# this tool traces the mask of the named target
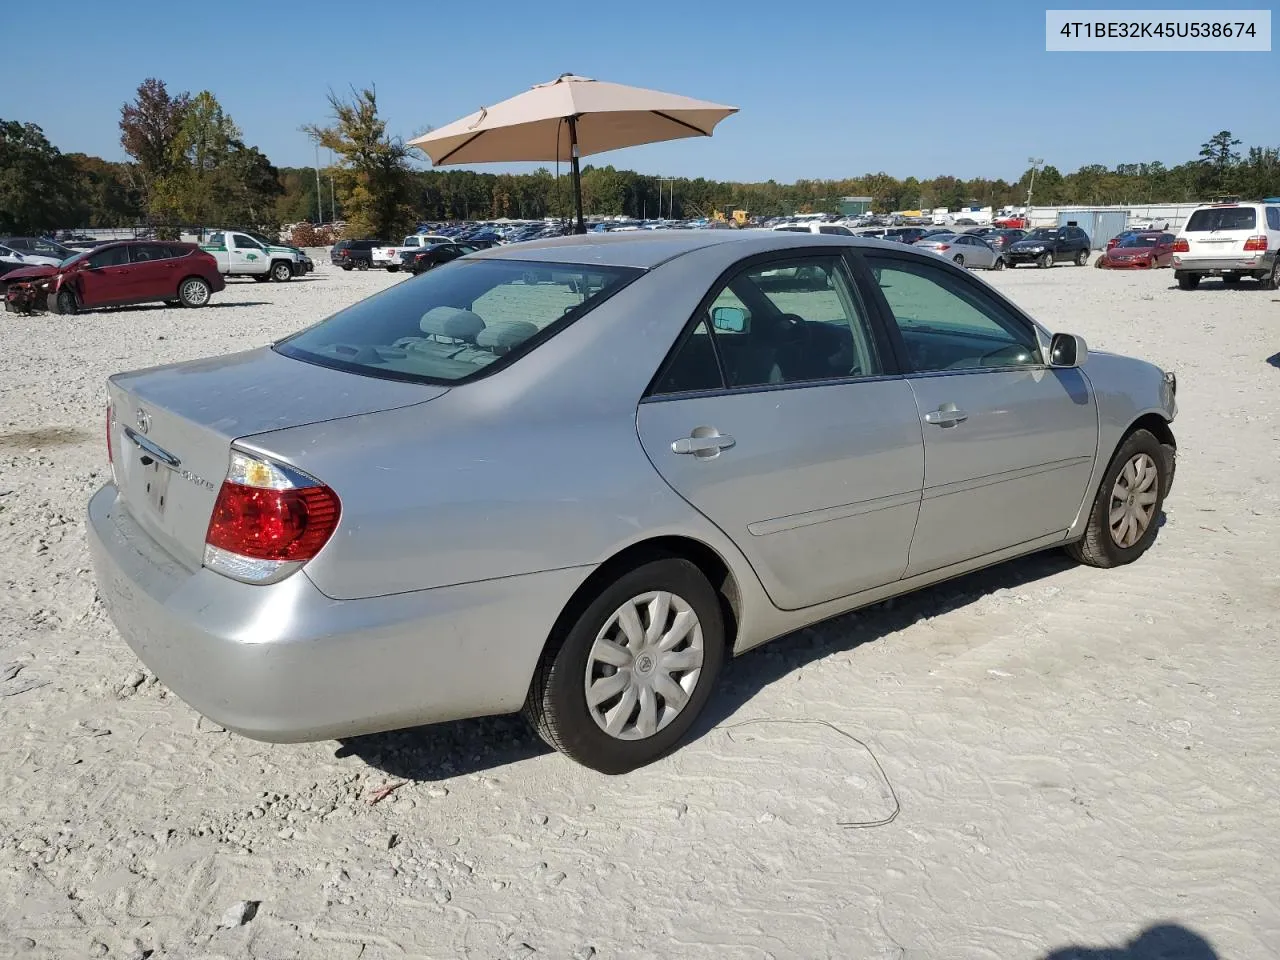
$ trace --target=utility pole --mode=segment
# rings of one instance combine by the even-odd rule
[[[1027,226],[1030,227],[1031,205],[1035,176],[1039,167],[1044,164],[1043,158],[1028,157],[1028,161],[1032,166],[1030,179],[1028,188],[1026,206],[1026,216]]]
[[[318,142],[315,146],[315,164],[318,218],[317,225],[323,225],[323,217],[322,194],[321,181],[319,165]]]
[[[660,186],[659,205],[659,210],[658,219],[662,220],[662,184],[665,183],[672,185],[667,188],[669,195],[668,202],[668,216],[674,217],[674,183],[677,178],[669,177],[664,178],[660,177],[658,180]]]

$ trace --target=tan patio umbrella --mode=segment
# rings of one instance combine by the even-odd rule
[[[711,136],[714,126],[739,108],[564,73],[554,81],[537,85],[527,91],[408,142],[426,153],[434,165],[521,161],[568,161],[571,165],[577,232],[584,232],[579,158],[624,147],[697,136]]]

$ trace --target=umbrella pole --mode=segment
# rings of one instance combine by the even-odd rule
[[[571,177],[574,196],[576,223],[575,232],[579,234],[586,234],[583,212],[583,207],[576,127],[576,116],[569,116],[568,122],[571,152]]]

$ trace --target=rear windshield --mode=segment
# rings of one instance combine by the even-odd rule
[[[1252,230],[1256,224],[1255,210],[1251,207],[1226,207],[1195,210],[1185,226],[1185,232],[1206,232],[1220,230]]]
[[[296,359],[388,379],[443,383],[462,382],[483,374],[493,363],[510,364],[603,301],[644,271],[627,268],[490,259],[454,261],[362,301],[274,345],[278,352]]]
[[[1123,239],[1116,245],[1123,248],[1146,247],[1153,247],[1157,245],[1157,236],[1130,236]]]

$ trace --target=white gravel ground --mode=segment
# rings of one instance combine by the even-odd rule
[[[1006,565],[779,640],[728,665],[700,736],[668,759],[628,777],[604,778],[545,751],[517,719],[473,721],[349,742],[276,747],[240,739],[204,722],[142,669],[105,617],[89,573],[82,517],[87,496],[104,480],[103,379],[112,372],[260,345],[402,278],[332,271],[320,251],[317,274],[286,285],[233,282],[208,310],[138,309],[75,317],[0,318],[0,957],[427,957],[1037,959],[1067,947],[1124,946],[1155,924],[1180,924],[1184,944],[1202,936],[1215,951],[1169,955],[1256,959],[1280,955],[1280,750],[1280,579],[1275,561],[1280,514],[1280,294],[1208,283],[1195,293],[1173,290],[1170,271],[1122,273],[1064,267],[986,275],[1053,328],[1082,333],[1093,346],[1142,355],[1178,371],[1180,466],[1161,536],[1143,561],[1113,572],[1079,568],[1053,553]],[[897,796],[902,811],[890,825],[850,830],[837,823],[887,818]],[[826,725],[779,723],[788,718],[823,720],[866,742],[867,750]],[[1158,956],[1134,946],[1129,960]],[[401,784],[375,806],[377,790]]]

